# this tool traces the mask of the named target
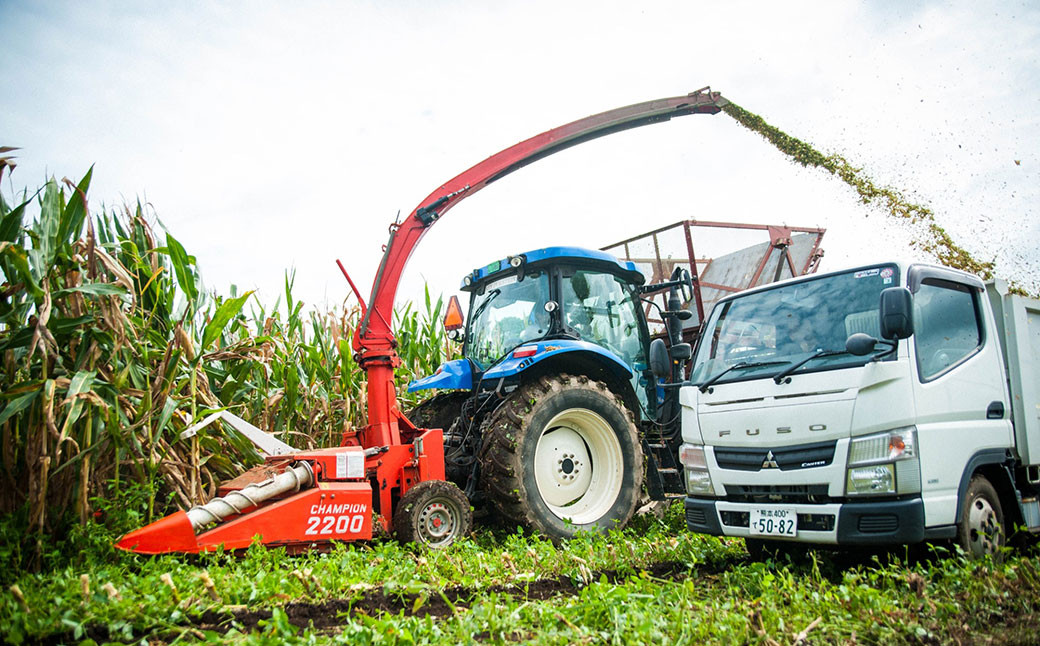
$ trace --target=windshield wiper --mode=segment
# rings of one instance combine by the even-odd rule
[[[773,377],[774,382],[779,385],[786,378],[795,371],[809,362],[815,359],[837,355],[848,354],[847,350],[844,349],[840,350],[820,350],[808,356],[800,361],[796,362],[784,369]]]
[[[739,362],[723,370],[710,378],[698,386],[701,393],[706,392],[709,387],[714,384],[724,376],[730,372],[738,369],[762,367],[771,365],[786,364],[786,361],[766,361],[762,362]]]
[[[475,321],[483,312],[492,301],[501,293],[501,289],[495,288],[489,292],[485,299],[476,309],[473,313],[470,318],[471,321]]]

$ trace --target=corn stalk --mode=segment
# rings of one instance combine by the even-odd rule
[[[97,500],[116,499],[126,487],[143,487],[148,493],[144,515],[148,520],[166,511],[168,501],[184,507],[212,497],[219,481],[235,476],[259,459],[251,445],[235,433],[212,427],[186,441],[178,436],[188,424],[213,410],[226,408],[299,448],[337,444],[344,430],[364,423],[364,373],[353,359],[349,343],[360,315],[356,306],[330,311],[308,311],[292,296],[293,278],[286,276],[284,299],[268,310],[248,293],[224,298],[204,291],[196,261],[172,235],[155,231],[154,218],[140,204],[92,216],[87,207],[91,171],[79,183],[50,181],[33,195],[23,194],[13,207],[0,196],[0,402],[0,513],[21,515],[38,546],[73,522],[88,522]],[[399,384],[430,371],[455,352],[438,324],[442,301],[432,302],[427,292],[424,314],[407,305],[396,317],[403,361]],[[405,406],[415,401],[402,393]]]

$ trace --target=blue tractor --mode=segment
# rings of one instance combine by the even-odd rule
[[[662,500],[684,494],[677,454],[680,438],[678,390],[691,349],[682,339],[682,321],[692,316],[680,306],[691,301],[693,285],[688,270],[677,268],[669,281],[648,286],[633,262],[622,262],[604,252],[572,247],[552,247],[512,256],[473,271],[463,279],[462,289],[471,295],[465,326],[458,315],[455,338],[462,338],[464,358],[444,363],[435,374],[410,383],[409,390],[445,390],[417,406],[408,416],[417,426],[444,429],[446,476],[462,488],[477,509],[559,540],[581,531],[599,531],[626,525],[640,501]],[[668,339],[651,339],[645,312],[649,294],[668,292],[661,314]]]

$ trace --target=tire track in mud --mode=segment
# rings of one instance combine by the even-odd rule
[[[374,615],[402,613],[406,616],[448,616],[489,594],[506,594],[528,601],[541,601],[561,596],[575,596],[590,584],[603,578],[611,583],[620,582],[644,572],[655,578],[670,581],[680,581],[692,575],[703,574],[715,574],[729,567],[691,566],[679,561],[664,561],[645,567],[622,571],[613,570],[593,572],[587,584],[567,576],[538,579],[525,583],[512,583],[479,588],[459,586],[420,593],[385,594],[380,590],[372,590],[352,599],[335,599],[317,603],[301,602],[287,603],[283,608],[291,623],[301,628],[312,627],[317,630],[343,625],[343,617],[359,613]],[[220,630],[229,628],[234,623],[245,628],[255,627],[260,620],[270,619],[273,613],[269,608],[231,612],[208,611],[195,618],[194,626],[202,630]]]
[[[557,597],[578,595],[586,586],[604,579],[611,583],[618,583],[645,573],[654,578],[669,581],[682,581],[689,577],[718,574],[744,562],[739,558],[716,564],[699,564],[691,566],[684,562],[664,561],[624,570],[603,570],[591,572],[586,583],[568,576],[536,579],[527,582],[503,584],[485,587],[456,586],[440,590],[432,589],[417,593],[386,594],[378,587],[353,597],[314,602],[296,601],[280,606],[294,626],[322,631],[333,629],[344,624],[348,617],[358,614],[377,616],[388,614],[439,618],[450,616],[491,594],[507,594],[526,601],[541,601]],[[188,616],[180,628],[189,630],[225,632],[233,627],[247,633],[259,627],[259,622],[272,619],[272,608],[226,608],[219,610],[208,610],[200,614]],[[38,640],[40,644],[60,644],[87,638],[103,643],[110,640],[107,624],[88,624],[81,638],[74,640],[71,632],[54,633]],[[179,636],[180,632],[162,629],[155,631],[134,631],[132,640],[172,640]]]

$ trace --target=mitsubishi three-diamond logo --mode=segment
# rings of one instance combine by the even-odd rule
[[[769,451],[762,465],[761,469],[779,468],[772,452],[773,451]]]

